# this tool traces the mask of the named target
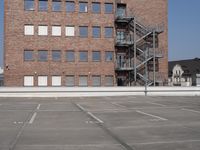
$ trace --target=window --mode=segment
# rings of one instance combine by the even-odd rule
[[[86,2],[79,2],[79,12],[86,13],[84,12],[88,12],[88,3]]]
[[[79,33],[80,37],[88,37],[88,27],[86,26],[80,26],[79,29]]]
[[[88,86],[88,77],[86,76],[79,76],[79,86],[83,87]]]
[[[105,51],[105,61],[109,62],[107,61],[113,61],[113,52],[111,52],[107,51],[106,53]]]
[[[92,60],[96,62],[99,62],[101,58],[100,51],[93,51],[92,54]]]
[[[93,33],[93,38],[100,38],[100,34],[101,32],[100,27],[96,27],[98,26],[94,27],[93,26],[93,31],[92,35]]]
[[[38,76],[38,86],[47,86],[48,84],[48,76]]]
[[[61,61],[61,51],[59,50],[53,50],[52,53],[52,60],[55,61]]]
[[[113,86],[114,84],[114,79],[112,75],[108,76],[105,76],[105,86]]]
[[[92,86],[97,86],[95,87],[101,86],[101,76],[92,76]]]
[[[30,10],[28,11],[34,10],[34,0],[24,0],[24,9],[26,10]]]
[[[75,10],[75,3],[72,1],[66,1],[66,11],[69,12],[74,12]]]
[[[105,27],[105,38],[112,38],[113,36],[113,27]]]
[[[66,61],[70,62],[74,62],[75,60],[75,58],[74,51],[67,51],[66,54]]]
[[[111,3],[105,3],[105,13],[113,13],[113,4]]]
[[[71,87],[75,86],[75,77],[72,75],[68,75],[70,76],[66,76],[66,85],[67,87]]]
[[[48,0],[39,0],[39,11],[47,11],[48,9]]]
[[[100,13],[101,10],[100,3],[96,2],[93,2],[92,5],[92,12],[95,13]]]
[[[53,0],[52,3],[52,11],[61,11],[61,1],[59,0]]]
[[[32,76],[24,76],[24,86],[34,86],[34,77]]]
[[[38,28],[38,35],[45,36],[49,35],[48,34],[48,26],[44,25],[39,25]]]
[[[126,15],[126,5],[124,4],[117,4],[117,9],[116,13],[117,17],[125,17]]]
[[[79,61],[82,62],[87,62],[88,60],[88,52],[86,51],[81,51],[79,54]]]
[[[66,26],[65,33],[66,36],[75,36],[75,27],[73,26]]]
[[[34,59],[34,53],[33,55],[34,51],[32,50],[24,50],[24,61],[33,61]]]
[[[48,51],[46,50],[39,50],[38,53],[38,61],[47,61],[48,59]]]
[[[32,25],[25,25],[24,28],[24,35],[34,35],[34,26]]]
[[[52,86],[61,86],[61,76],[52,76]]]
[[[61,26],[52,26],[52,36],[61,36]]]

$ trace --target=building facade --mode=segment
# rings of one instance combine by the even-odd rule
[[[198,58],[194,58],[196,59],[183,60],[177,61],[173,61],[169,62],[169,77],[168,82],[169,86],[200,86],[200,59]]]
[[[4,0],[5,4],[5,46],[4,68],[5,86],[101,86],[134,86],[147,84],[149,85],[164,84],[168,76],[168,45],[167,8],[168,4],[167,0],[80,0],[11,0]]]

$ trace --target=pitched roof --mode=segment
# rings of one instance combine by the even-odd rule
[[[184,75],[189,75],[196,74],[194,75],[199,74],[200,74],[200,58],[196,58],[194,59],[183,60],[175,61],[169,61],[169,75],[172,75],[172,71],[175,65],[179,64],[182,68],[184,72],[183,76]]]

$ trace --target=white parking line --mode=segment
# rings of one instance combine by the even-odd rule
[[[161,104],[153,102],[147,102],[147,103],[159,106],[166,107],[166,105]]]
[[[126,108],[126,106],[113,102],[111,102],[111,104],[117,106],[121,107]]]
[[[169,120],[168,119],[154,115],[140,111],[136,110],[138,111],[135,111],[141,114],[153,117],[163,121]]]
[[[183,108],[182,110],[188,111],[196,113],[200,113],[200,111],[198,111],[190,109]]]
[[[41,104],[38,104],[37,109],[38,111],[40,108]]]
[[[32,124],[34,121],[36,117],[37,113],[35,112],[31,118],[29,122],[29,124]]]
[[[100,119],[90,112],[87,112],[88,116],[89,115],[94,119],[100,123],[104,124],[102,123],[105,123]]]

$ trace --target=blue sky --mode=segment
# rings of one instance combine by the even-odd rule
[[[188,59],[198,57],[200,57],[200,0],[168,0],[169,2],[169,60],[173,60]],[[0,66],[3,66],[3,0],[0,0]]]

